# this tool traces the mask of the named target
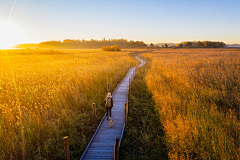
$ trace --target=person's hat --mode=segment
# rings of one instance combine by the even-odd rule
[[[110,91],[107,96],[108,97],[112,97]]]

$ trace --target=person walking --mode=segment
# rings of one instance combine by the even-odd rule
[[[113,106],[113,101],[111,93],[109,92],[106,97],[105,101],[106,101],[105,105],[107,114],[107,119],[108,121],[108,116],[111,117],[111,109]]]

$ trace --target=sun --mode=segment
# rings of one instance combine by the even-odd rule
[[[0,22],[0,49],[6,49],[14,47],[17,44],[23,43],[25,41],[26,37],[25,33],[24,35],[24,30],[21,29],[17,27],[17,26],[10,23],[8,23]]]

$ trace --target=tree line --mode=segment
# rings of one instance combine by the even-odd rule
[[[180,43],[179,43],[175,46],[178,48],[225,48],[226,46],[227,45],[223,42],[215,41],[185,41]]]
[[[112,39],[106,40],[105,38],[101,40],[90,39],[92,40],[87,40],[81,39],[83,40],[66,39],[61,42],[62,41],[47,41],[39,43],[39,48],[77,48],[100,48],[103,46],[114,46],[116,45],[121,48],[143,48],[147,46],[143,41],[135,41],[131,40],[129,41],[126,39]]]

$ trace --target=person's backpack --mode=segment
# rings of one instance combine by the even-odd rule
[[[111,98],[110,97],[108,98],[107,96],[106,101],[105,107],[106,106],[107,107],[111,107]]]

